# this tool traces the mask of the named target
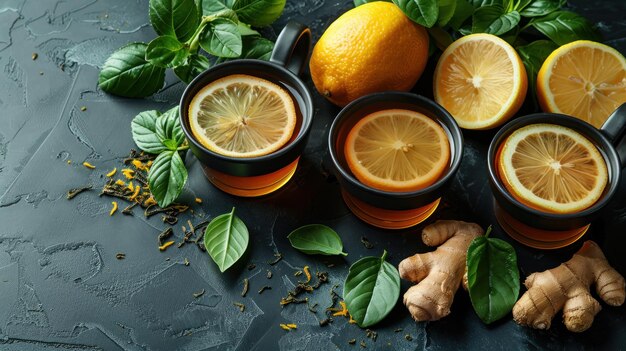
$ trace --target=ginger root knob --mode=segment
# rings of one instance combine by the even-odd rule
[[[513,318],[518,324],[532,327],[536,329],[548,329],[554,316],[562,309],[564,323],[567,329],[573,332],[581,332],[587,330],[591,325],[595,316],[601,309],[600,305],[590,294],[590,286],[595,283],[597,295],[608,304],[614,306],[619,306],[624,303],[626,295],[624,278],[614,269],[610,265],[598,245],[592,241],[586,241],[578,252],[568,261],[555,268],[538,273],[530,274],[524,283],[528,290],[517,302],[513,309]]]
[[[435,251],[411,256],[400,262],[399,271],[401,278],[408,280],[417,284],[407,290],[404,296],[404,303],[413,317],[417,321],[431,321],[441,319],[449,314],[454,296],[459,287],[465,271],[467,249],[473,239],[485,233],[479,225],[460,221],[443,220],[433,223],[422,230],[422,241],[429,246],[439,246]]]

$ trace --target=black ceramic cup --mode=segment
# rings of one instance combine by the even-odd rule
[[[310,91],[298,76],[302,71],[310,53],[311,43],[311,31],[305,26],[293,21],[288,23],[279,35],[269,61],[250,59],[235,60],[217,65],[198,75],[188,86],[182,96],[180,103],[180,117],[182,128],[190,144],[191,150],[201,163],[205,174],[211,183],[220,189],[234,195],[248,197],[265,195],[278,189],[286,183],[296,171],[298,161],[307,141],[312,122],[314,108]],[[218,79],[235,74],[245,74],[265,79],[279,85],[289,92],[300,115],[293,138],[286,145],[277,151],[264,156],[249,158],[238,158],[221,155],[208,149],[193,136],[189,121],[189,105],[196,94],[208,84]]]
[[[488,162],[489,180],[495,200],[496,210],[496,217],[505,231],[518,241],[533,247],[549,249],[562,247],[573,243],[585,233],[591,221],[599,215],[604,207],[611,201],[618,188],[621,170],[626,164],[626,103],[613,113],[599,130],[593,126],[579,119],[560,114],[542,113],[534,114],[517,118],[502,127],[492,140],[488,152]],[[598,148],[604,159],[608,172],[608,182],[600,199],[587,209],[575,213],[563,214],[548,213],[528,206],[517,200],[507,189],[498,175],[497,154],[501,144],[516,130],[524,126],[541,123],[560,125],[575,130],[587,138]]]
[[[457,123],[445,109],[433,101],[421,96],[409,93],[399,92],[383,92],[364,96],[350,103],[339,112],[330,129],[328,145],[334,169],[342,190],[342,195],[347,205],[356,216],[369,224],[386,229],[399,229],[411,227],[427,219],[436,209],[444,192],[453,178],[460,164],[463,150],[463,138]],[[344,154],[344,147],[348,134],[358,121],[370,114],[379,111],[390,109],[404,109],[419,112],[436,121],[444,130],[448,138],[451,153],[449,166],[442,176],[433,184],[423,189],[409,192],[390,192],[373,188],[362,183],[353,175],[348,166]]]

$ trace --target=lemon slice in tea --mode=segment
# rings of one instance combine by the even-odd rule
[[[426,187],[436,182],[448,167],[450,156],[449,142],[443,129],[437,122],[418,112],[407,110],[394,109],[375,112],[361,119],[351,130],[348,134],[344,151],[348,166],[357,179],[364,184],[380,190],[398,192],[415,191]]]
[[[601,197],[608,180],[608,173],[605,161],[595,145],[582,135],[567,127],[549,124],[533,124],[518,129],[507,138],[502,148],[500,158],[497,162],[506,187],[518,200],[531,207],[554,213],[573,213],[581,211],[591,206]]]
[[[222,155],[234,157],[250,158],[269,154],[280,149],[290,140],[295,129],[297,118],[293,100],[285,89],[270,81],[253,76],[237,74],[221,78],[209,84],[197,93],[190,103],[189,111],[190,125],[194,136],[208,149]]]

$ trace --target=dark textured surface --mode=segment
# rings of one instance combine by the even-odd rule
[[[465,291],[457,294],[451,315],[438,322],[415,324],[400,301],[390,316],[374,328],[379,334],[375,342],[365,337],[365,332],[340,317],[327,327],[317,326],[324,313],[311,314],[304,305],[279,306],[278,301],[298,279],[293,273],[307,263],[314,270],[329,270],[331,282],[308,298],[322,307],[328,304],[331,285],[343,283],[349,265],[364,255],[380,255],[385,248],[393,265],[412,253],[428,251],[418,238],[421,227],[401,232],[388,232],[369,227],[352,216],[342,203],[336,182],[326,179],[324,164],[327,129],[337,110],[317,95],[314,127],[298,172],[286,187],[272,196],[250,200],[234,198],[213,188],[203,177],[195,157],[186,158],[190,173],[186,199],[202,197],[204,204],[194,204],[193,222],[212,218],[235,207],[252,232],[250,246],[241,263],[222,275],[206,254],[189,245],[158,252],[155,237],[165,226],[159,218],[108,216],[110,199],[97,197],[97,190],[80,195],[70,202],[64,198],[68,188],[92,183],[98,189],[104,181],[101,175],[118,166],[133,145],[129,125],[134,114],[147,109],[164,109],[177,103],[185,85],[170,76],[166,87],[152,98],[133,101],[103,94],[97,87],[98,68],[113,50],[130,41],[148,41],[156,35],[148,24],[147,0],[0,0],[0,248],[0,350],[207,350],[303,350],[360,349],[358,343],[364,339],[368,349],[420,350],[425,349],[626,349],[626,307],[614,308],[605,305],[590,330],[581,334],[568,333],[557,316],[550,331],[536,331],[518,326],[508,317],[492,326],[484,326],[474,314]],[[461,169],[436,218],[465,219],[486,226],[494,222],[491,193],[487,183],[485,153],[493,132],[465,132],[466,150]],[[325,223],[341,234],[349,257],[331,260],[336,266],[328,269],[323,258],[306,256],[290,248],[286,236],[292,229],[307,223]],[[586,237],[596,239],[622,274],[626,273],[626,182],[625,178],[613,204]],[[266,34],[272,38],[290,17],[310,25],[316,39],[336,16],[352,6],[351,1],[289,0],[284,14]],[[625,1],[577,1],[572,6],[599,24],[609,44],[626,53]],[[514,243],[523,275],[554,266],[571,255],[581,244],[553,252],[530,249]],[[240,297],[242,278],[250,278],[251,288],[247,298]],[[266,263],[277,250],[286,258],[273,267]],[[297,331],[286,332],[277,327],[279,323],[298,323]],[[365,235],[376,247],[368,250],[358,241]],[[246,310],[242,314],[232,302],[245,302]],[[85,160],[98,167],[91,171],[80,165]],[[493,235],[513,242],[496,227]],[[257,290],[265,284],[273,288],[258,296]],[[179,224],[174,230],[177,241],[182,238]],[[116,260],[117,252],[126,253],[126,260]],[[191,295],[203,289],[206,294],[196,299]],[[347,340],[357,338],[357,345],[348,345]],[[251,262],[257,265],[252,271],[245,269]],[[266,278],[267,270],[274,272],[270,281]],[[429,86],[427,75],[421,84]],[[182,263],[188,257],[189,267]]]

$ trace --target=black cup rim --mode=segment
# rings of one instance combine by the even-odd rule
[[[388,196],[403,199],[408,199],[418,197],[436,192],[455,176],[462,160],[463,150],[463,135],[457,123],[447,110],[434,101],[423,96],[413,93],[394,91],[387,91],[370,94],[353,101],[347,105],[339,112],[331,125],[328,141],[328,147],[331,158],[334,165],[344,179],[357,188],[362,191],[379,196]],[[449,130],[454,143],[455,153],[447,173],[436,182],[425,188],[410,192],[393,192],[377,189],[366,185],[360,182],[348,171],[341,165],[333,144],[336,139],[339,126],[344,118],[353,112],[374,102],[381,100],[388,102],[398,98],[403,99],[416,100],[434,110],[440,115],[437,116],[447,120],[446,126]]]
[[[488,150],[488,171],[491,182],[497,190],[500,196],[503,196],[509,204],[513,205],[516,210],[522,211],[538,217],[544,218],[548,220],[560,221],[573,220],[592,216],[597,213],[609,203],[618,189],[621,171],[619,158],[613,146],[603,134],[598,129],[586,122],[577,118],[561,114],[551,113],[537,113],[519,117],[507,123],[493,137]],[[603,197],[593,205],[584,210],[575,213],[563,214],[544,212],[523,204],[513,197],[498,178],[495,165],[495,157],[498,147],[505,138],[513,132],[513,129],[536,123],[542,123],[562,125],[580,132],[587,137],[591,137],[596,144],[600,144],[602,151],[610,164],[606,167],[611,167],[609,175],[609,187]],[[619,165],[614,168],[613,165]]]
[[[301,144],[307,137],[312,125],[313,119],[313,99],[310,91],[303,81],[296,75],[288,69],[280,65],[273,62],[254,59],[238,59],[231,61],[221,63],[208,69],[197,76],[188,84],[183,93],[179,102],[179,116],[182,129],[189,141],[198,149],[209,156],[224,162],[237,163],[256,164],[270,162],[284,157]],[[287,76],[300,87],[298,87],[307,110],[302,113],[303,121],[299,132],[295,139],[287,145],[276,151],[269,154],[256,157],[244,158],[231,157],[217,153],[208,149],[194,137],[187,125],[188,110],[188,106],[184,106],[184,102],[188,97],[196,86],[201,84],[207,75],[213,74],[216,71],[234,66],[244,65],[245,64],[252,64],[279,71]]]

